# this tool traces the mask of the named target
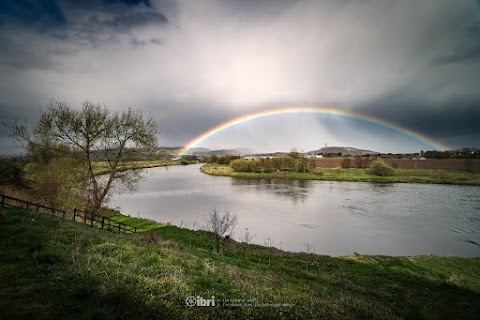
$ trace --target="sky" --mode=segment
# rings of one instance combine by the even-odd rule
[[[422,134],[452,148],[480,146],[480,1],[466,0],[367,0],[359,1],[337,0],[221,0],[83,0],[6,0],[0,2],[0,120],[36,122],[42,109],[52,100],[63,101],[78,109],[85,100],[106,105],[111,111],[122,111],[130,107],[142,109],[145,116],[154,116],[158,125],[160,146],[182,146],[209,129],[229,120],[255,112],[289,106],[330,107],[374,117]],[[201,142],[198,147],[221,148],[243,147],[262,152],[317,149],[325,145],[349,146],[383,152],[417,152],[430,147],[403,134],[363,121],[317,114],[286,114],[252,120],[224,130]],[[0,153],[18,153],[22,151],[10,140],[6,128],[0,127]]]

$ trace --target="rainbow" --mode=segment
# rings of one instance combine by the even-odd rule
[[[305,113],[314,113],[328,115],[336,115],[359,120],[378,125],[385,128],[402,134],[431,148],[438,150],[448,150],[449,147],[434,140],[422,134],[376,117],[361,114],[356,112],[346,111],[334,108],[326,107],[300,107],[288,107],[278,108],[262,111],[252,113],[235,118],[220,124],[206,131],[187,143],[180,151],[179,156],[183,155],[191,148],[212,136],[228,128],[245,122],[261,118],[282,114]]]

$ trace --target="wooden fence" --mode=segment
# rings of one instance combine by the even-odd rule
[[[73,211],[73,221],[85,224],[105,230],[116,231],[126,233],[136,233],[136,227],[115,220],[101,215],[80,210],[75,208]],[[66,217],[66,210],[46,206],[34,203],[9,196],[0,193],[1,201],[1,210],[6,206],[16,207],[40,213],[44,213],[65,219]]]
[[[92,227],[97,227],[103,230],[111,230],[126,233],[136,233],[136,226],[131,226],[126,224],[98,214],[93,213],[89,213],[75,208],[73,212],[73,221],[82,222],[91,226]]]

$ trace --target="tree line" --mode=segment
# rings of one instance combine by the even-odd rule
[[[312,168],[312,159],[302,157],[296,158],[289,156],[285,156],[270,158],[246,159],[237,159],[230,162],[230,167],[236,172],[263,172],[268,173],[280,171],[310,172]]]

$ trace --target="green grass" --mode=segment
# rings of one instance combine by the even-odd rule
[[[393,183],[424,183],[447,184],[470,185],[480,185],[480,173],[473,173],[461,171],[433,170],[406,170],[396,169],[394,176],[377,176],[369,173],[369,169],[343,168],[315,168],[311,173],[287,172],[261,173],[249,172],[234,172],[229,166],[221,165],[206,165],[201,167],[202,172],[212,175],[248,178],[261,178],[266,179],[270,178],[281,179],[294,179],[313,180],[336,181],[370,182]]]
[[[477,319],[480,311],[480,258],[423,256],[405,257],[365,256],[333,257],[302,253],[288,253],[276,249],[228,241],[222,255],[214,253],[212,237],[206,232],[189,230],[146,222],[141,229],[149,231],[126,235],[94,229],[84,225],[14,209],[6,209],[0,216],[0,314],[2,319],[241,319],[270,319],[274,318],[297,319]],[[294,306],[274,307],[223,307],[223,298],[236,299],[252,299],[260,303],[288,303]],[[208,297],[216,295],[216,307],[186,307],[185,298],[190,295]],[[126,222],[142,222],[136,218],[124,217]]]
[[[123,215],[119,214],[121,215],[115,215],[111,216],[111,219],[115,221],[124,223],[131,226],[136,226],[137,228],[137,232],[142,232],[158,228],[165,226],[153,220],[152,220],[141,218],[131,217]]]

